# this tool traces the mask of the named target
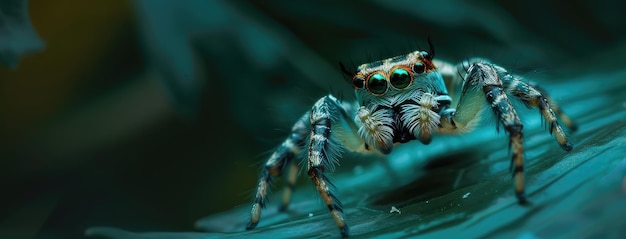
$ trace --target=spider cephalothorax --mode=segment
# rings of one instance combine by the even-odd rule
[[[339,201],[332,192],[331,184],[324,171],[332,171],[336,162],[340,159],[343,151],[364,152],[376,150],[384,154],[389,154],[395,144],[416,140],[428,145],[435,134],[459,134],[468,132],[481,122],[482,114],[494,114],[498,121],[498,127],[503,127],[508,134],[512,153],[512,161],[515,194],[520,204],[526,203],[523,168],[524,156],[522,131],[523,127],[514,107],[510,103],[509,96],[519,99],[528,106],[537,107],[563,149],[570,151],[572,147],[559,123],[557,117],[573,131],[577,126],[561,111],[556,103],[542,90],[535,85],[526,82],[519,76],[510,74],[503,68],[484,59],[476,58],[457,65],[433,60],[434,50],[431,46],[430,52],[417,51],[404,55],[360,65],[354,73],[350,73],[342,66],[343,71],[350,74],[356,95],[356,102],[352,104],[341,102],[331,95],[323,97],[316,102],[310,112],[306,112],[293,126],[291,134],[268,159],[261,174],[247,229],[255,228],[260,218],[260,213],[265,204],[267,188],[271,177],[282,174],[284,170],[288,170],[285,193],[281,210],[286,208],[290,200],[290,194],[294,186],[298,169],[293,159],[302,155],[306,155],[307,171],[343,236],[348,236],[348,227]],[[298,154],[305,149],[306,154]]]
[[[353,80],[353,85],[355,89],[359,107],[355,121],[359,126],[358,134],[366,141],[367,146],[372,146],[387,154],[391,151],[393,143],[403,143],[417,138],[422,142],[426,144],[430,142],[432,133],[436,132],[439,126],[441,110],[447,109],[451,101],[441,74],[437,72],[432,61],[424,51],[416,51],[409,54],[367,64],[359,66]]]

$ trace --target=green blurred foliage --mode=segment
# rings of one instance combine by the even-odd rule
[[[41,50],[45,45],[33,28],[28,13],[28,0],[5,0],[0,3],[0,60],[12,68],[16,67],[19,60],[23,55],[33,52]]]

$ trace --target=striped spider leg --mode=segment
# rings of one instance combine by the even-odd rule
[[[287,181],[287,186],[284,192],[282,204],[279,210],[285,210],[290,201],[290,196],[295,183],[298,168],[292,159],[301,155],[299,152],[306,148],[307,172],[328,208],[333,219],[339,228],[341,236],[348,236],[349,229],[343,215],[342,205],[334,193],[334,185],[329,180],[325,173],[333,171],[344,150],[359,151],[364,144],[357,134],[357,126],[350,115],[355,115],[350,104],[340,102],[331,94],[318,100],[310,112],[305,113],[293,127],[291,134],[271,156],[266,163],[260,177],[255,198],[251,212],[251,217],[246,229],[250,230],[256,227],[260,219],[261,209],[265,206],[267,188],[272,176],[280,175],[290,163]]]
[[[510,74],[503,68],[484,59],[475,58],[466,62],[453,66],[447,63],[437,61],[438,69],[444,77],[447,85],[452,88],[460,88],[461,94],[456,109],[448,109],[442,116],[440,132],[445,133],[459,133],[471,131],[479,122],[480,114],[483,110],[483,104],[477,104],[480,98],[484,98],[499,121],[498,129],[502,125],[509,135],[509,143],[512,149],[511,169],[514,179],[514,188],[519,204],[526,204],[524,176],[524,155],[522,131],[523,126],[517,114],[508,97],[512,96],[520,100],[529,107],[537,107],[549,126],[549,132],[554,135],[559,145],[566,151],[570,151],[573,146],[568,141],[565,133],[559,123],[558,118],[573,132],[577,130],[577,125],[565,114],[551,97],[543,90],[533,83],[525,83],[520,76]]]
[[[261,174],[247,229],[254,229],[260,220],[261,209],[265,206],[267,189],[271,178],[288,171],[287,186],[281,207],[284,211],[290,200],[290,195],[295,183],[297,169],[293,159],[300,156],[306,158],[308,174],[328,209],[342,236],[348,236],[348,226],[344,216],[341,204],[333,191],[334,187],[325,174],[333,171],[344,150],[365,153],[378,151],[383,154],[390,154],[394,145],[416,140],[429,145],[434,134],[459,134],[471,131],[479,124],[485,109],[490,108],[498,120],[498,127],[503,127],[509,135],[509,142],[512,149],[512,163],[515,191],[519,204],[526,203],[523,168],[524,158],[522,124],[508,97],[518,98],[529,107],[537,107],[563,149],[570,151],[572,147],[559,123],[558,118],[573,131],[577,127],[560,109],[556,103],[542,90],[533,84],[522,81],[521,77],[510,74],[503,68],[482,59],[476,59],[457,65],[433,60],[434,50],[431,44],[430,52],[417,51],[404,55],[360,65],[355,72],[350,72],[342,66],[342,70],[351,77],[357,100],[354,104],[341,102],[331,95],[323,97],[316,102],[310,112],[304,114],[293,127],[291,134],[268,159]]]
[[[298,120],[292,128],[289,136],[267,160],[263,169],[260,174],[260,178],[258,183],[257,190],[251,212],[250,220],[246,227],[247,230],[255,228],[260,220],[261,209],[265,207],[267,198],[267,193],[272,177],[280,175],[287,169],[288,176],[284,193],[284,200],[280,210],[285,210],[288,204],[291,193],[295,186],[297,172],[298,168],[293,160],[300,152],[303,148],[307,133],[311,127],[307,124],[309,114],[307,113]]]

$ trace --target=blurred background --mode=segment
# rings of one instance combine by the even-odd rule
[[[600,72],[623,68],[626,49],[625,1],[571,1],[564,3],[538,1],[450,1],[437,3],[408,1],[199,1],[136,0],[128,1],[10,0],[0,4],[3,64],[0,69],[0,238],[82,238],[85,228],[96,225],[108,225],[135,231],[192,231],[194,222],[201,217],[250,203],[260,165],[266,157],[287,135],[292,123],[320,97],[330,92],[349,100],[353,98],[350,86],[336,65],[340,61],[353,68],[362,63],[427,48],[426,38],[430,37],[436,48],[436,58],[455,62],[476,56],[486,57],[513,71],[549,82],[552,76],[583,72],[591,68]],[[6,51],[20,47],[32,42],[32,51]],[[18,34],[31,23],[35,34]]]

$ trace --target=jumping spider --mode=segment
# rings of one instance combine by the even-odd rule
[[[332,192],[332,185],[324,173],[333,170],[343,151],[366,152],[375,150],[388,155],[395,144],[417,139],[424,144],[430,143],[433,134],[461,134],[473,130],[489,107],[499,123],[507,131],[512,152],[511,166],[513,174],[515,194],[520,204],[526,203],[523,167],[524,155],[522,131],[523,125],[509,99],[511,96],[518,99],[529,107],[537,107],[561,147],[568,152],[572,147],[558,121],[557,117],[572,131],[576,130],[576,126],[544,91],[534,84],[525,82],[520,76],[511,74],[503,68],[484,59],[476,58],[457,65],[433,60],[434,50],[429,40],[430,51],[417,51],[404,55],[360,65],[355,72],[350,72],[341,64],[342,71],[351,77],[356,96],[356,102],[352,104],[341,102],[331,95],[322,97],[294,125],[289,136],[268,159],[261,173],[247,229],[254,229],[260,220],[261,209],[265,206],[267,189],[272,176],[281,175],[286,169],[288,173],[281,211],[287,207],[296,179],[297,166],[293,159],[300,156],[299,152],[307,150],[308,173],[343,237],[349,233],[340,202]],[[460,95],[454,94],[460,90]]]

